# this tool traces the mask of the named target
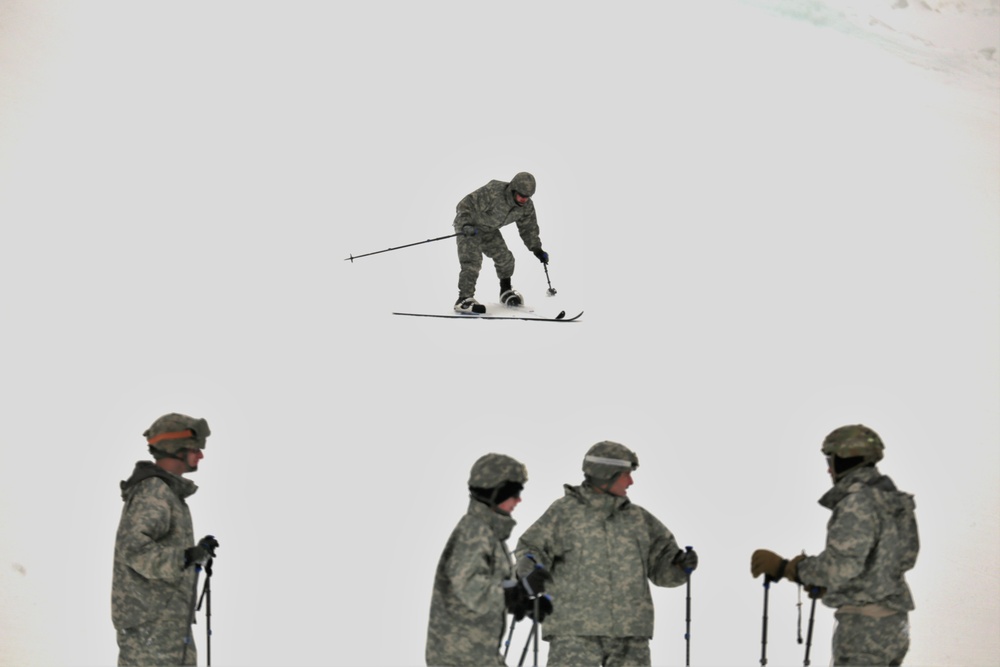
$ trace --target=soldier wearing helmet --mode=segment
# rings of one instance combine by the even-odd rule
[[[112,599],[112,620],[117,632],[120,665],[197,665],[197,654],[191,630],[195,600],[196,565],[209,565],[219,544],[211,534],[195,544],[192,520],[186,499],[196,492],[197,486],[182,476],[197,471],[211,432],[206,421],[171,412],[159,418],[143,434],[153,461],[138,461],[130,478],[120,484],[124,503],[116,536],[113,570]]]
[[[904,574],[915,565],[919,547],[913,496],[898,490],[890,478],[880,473],[876,465],[883,458],[884,444],[876,432],[863,425],[848,425],[836,429],[826,437],[821,448],[834,486],[818,500],[821,505],[831,510],[825,550],[816,556],[800,555],[788,560],[769,550],[756,550],[751,557],[751,573],[755,578],[764,573],[772,582],[784,578],[805,586],[813,597],[821,597],[824,604],[835,609],[837,625],[832,639],[834,665],[900,665],[909,648],[908,612],[915,607]]]
[[[578,486],[564,485],[565,496],[555,501],[522,536],[516,548],[518,573],[524,572],[538,562],[549,568],[551,578],[547,590],[552,596],[553,610],[543,626],[543,638],[550,642],[547,665],[651,665],[649,646],[654,626],[654,610],[649,584],[671,588],[682,585],[699,563],[695,551],[681,549],[670,530],[648,511],[630,501],[627,494],[639,462],[636,453],[620,443],[604,440],[590,447],[583,460],[584,482]]]
[[[535,178],[528,172],[519,172],[508,182],[493,180],[463,198],[456,207],[455,227],[460,271],[458,283],[459,297],[454,306],[455,311],[466,313],[484,313],[487,309],[474,298],[484,255],[493,260],[500,285],[500,303],[513,307],[523,305],[522,295],[510,286],[516,262],[500,231],[501,227],[515,222],[524,245],[545,265],[548,261],[548,254],[543,251],[532,197],[536,189]]]
[[[506,543],[515,524],[511,514],[520,501],[520,495],[527,480],[527,469],[521,462],[503,454],[491,453],[479,458],[472,467],[468,483],[470,499],[467,511],[451,534],[440,557],[433,586],[425,654],[427,664],[436,666],[505,665],[499,647],[506,623],[504,582],[512,578],[513,564]]]

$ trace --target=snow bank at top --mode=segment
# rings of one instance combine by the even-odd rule
[[[993,87],[1000,86],[1000,0],[748,0],[750,4],[787,17],[807,21],[821,27],[833,29],[871,42],[918,66],[951,74],[977,77]]]

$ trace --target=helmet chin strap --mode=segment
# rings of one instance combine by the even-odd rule
[[[191,472],[197,470],[197,465],[193,466],[188,462],[188,453],[196,450],[191,449],[183,449],[174,454],[168,454],[166,458],[172,458],[181,461],[187,469],[187,472]]]

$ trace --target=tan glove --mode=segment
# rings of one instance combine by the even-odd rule
[[[800,554],[787,562],[783,573],[785,578],[792,582],[801,583],[798,578],[797,569],[799,562],[805,558],[805,554]]]
[[[785,573],[786,566],[788,562],[776,553],[768,550],[759,549],[753,552],[751,560],[751,572],[754,578],[756,578],[763,574],[773,581],[779,581]]]
[[[784,577],[790,581],[800,583],[797,574],[798,563],[805,558],[805,554],[801,554],[788,561],[772,551],[760,549],[754,552],[751,559],[751,572],[754,578],[764,574],[768,576],[771,580],[776,582]]]

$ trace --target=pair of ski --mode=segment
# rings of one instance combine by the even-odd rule
[[[554,317],[544,317],[529,315],[514,314],[512,315],[500,315],[487,313],[483,314],[473,313],[440,314],[422,313],[398,312],[393,312],[394,315],[417,317],[425,317],[455,319],[507,320],[537,321],[540,322],[570,322],[578,320],[582,316],[583,311],[572,317],[566,317],[566,311],[561,311]],[[522,312],[532,312],[529,309]]]

